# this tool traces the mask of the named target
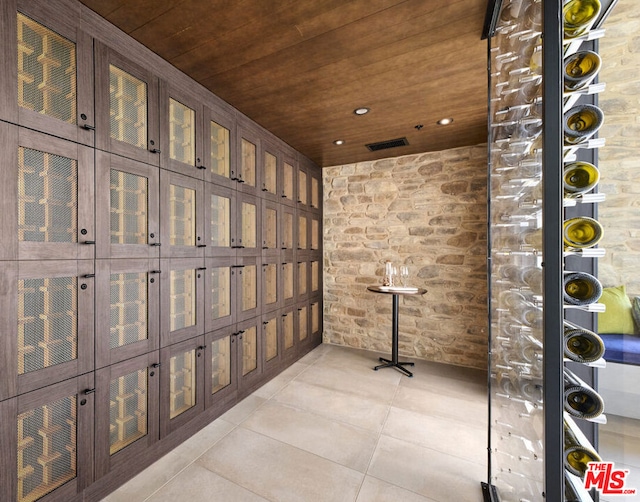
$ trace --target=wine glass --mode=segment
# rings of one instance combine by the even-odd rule
[[[408,268],[407,266],[400,266],[400,272],[401,284],[404,288],[407,284],[407,280],[409,275]]]

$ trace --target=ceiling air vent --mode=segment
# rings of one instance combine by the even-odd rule
[[[371,151],[377,151],[397,147],[404,146],[409,144],[407,139],[403,137],[403,138],[394,139],[375,143],[367,144],[366,147]]]

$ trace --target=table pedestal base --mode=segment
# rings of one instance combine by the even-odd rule
[[[378,361],[386,363],[374,367],[375,372],[376,371],[381,368],[393,367],[397,368],[402,372],[409,377],[413,377],[413,373],[406,369],[404,365],[414,366],[414,362],[405,362],[395,361],[397,362],[380,357]]]

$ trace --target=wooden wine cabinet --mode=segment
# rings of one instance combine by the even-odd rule
[[[69,502],[96,501],[179,444],[321,342],[322,318],[322,189],[320,169],[278,139],[74,0],[6,0],[0,4],[0,135],[2,182],[0,189],[0,444],[0,500]]]

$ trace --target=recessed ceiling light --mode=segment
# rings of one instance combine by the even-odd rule
[[[340,145],[344,144],[344,140],[338,139],[332,142],[336,145]]]
[[[437,121],[438,126],[439,125],[447,125],[452,123],[453,122],[453,118],[444,118]]]
[[[354,110],[354,114],[359,115],[364,115],[370,112],[370,109],[366,107],[359,107]]]

